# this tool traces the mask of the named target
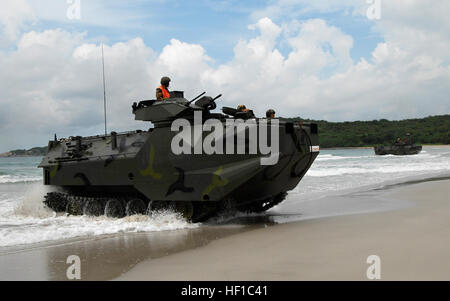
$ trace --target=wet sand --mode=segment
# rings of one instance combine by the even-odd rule
[[[66,262],[68,255],[78,255],[81,260],[81,280],[323,280],[366,279],[366,257],[373,254],[381,256],[382,279],[428,279],[450,280],[450,237],[447,232],[450,227],[449,179],[437,181],[405,184],[318,200],[295,205],[301,212],[294,212],[289,205],[284,213],[279,209],[265,215],[237,218],[225,223],[204,225],[197,228],[172,231],[118,234],[7,248],[0,249],[0,280],[67,280],[66,271],[69,266]]]
[[[147,259],[154,259],[190,249],[198,248],[223,237],[250,230],[260,226],[256,225],[250,226],[237,226],[221,227],[205,226],[194,229],[188,229],[143,233],[131,233],[110,235],[87,239],[73,239],[56,243],[52,242],[30,246],[6,248],[0,252],[0,281],[19,280],[56,280],[61,281],[68,280],[66,273],[69,265],[66,261],[69,256],[74,255],[79,256],[81,265],[81,280],[110,280],[121,275],[129,270],[138,263]]]
[[[381,260],[381,280],[450,280],[450,179],[399,186],[383,197],[414,202],[414,206],[397,210],[373,213],[305,220],[297,222],[278,225],[237,234],[213,241],[205,246],[142,262],[116,280],[367,280],[366,271],[369,266],[366,262],[368,255],[378,255]]]

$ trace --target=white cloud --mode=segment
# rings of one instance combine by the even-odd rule
[[[26,0],[15,0],[10,2],[9,0],[7,4],[2,3],[2,7],[0,10],[0,37],[3,36],[3,38],[0,38],[0,43],[3,44],[11,40],[15,40],[19,33],[25,22],[35,20],[36,16],[34,11],[31,7]]]
[[[449,62],[450,44],[450,20],[446,12],[450,11],[450,1],[434,1],[432,5],[428,1],[414,0],[406,1],[382,1],[382,9],[381,20],[374,23],[374,29],[380,32],[384,37],[387,42],[406,51],[412,55],[423,55],[432,56]]]

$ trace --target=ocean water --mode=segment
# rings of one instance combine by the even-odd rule
[[[370,191],[390,185],[416,180],[422,180],[439,177],[450,177],[450,147],[425,147],[420,154],[412,156],[375,156],[372,149],[352,149],[322,150],[311,168],[295,190],[291,191],[285,201],[261,216],[276,216],[273,220],[282,222],[286,216],[299,216],[303,218],[357,212],[356,208],[362,208],[361,211],[387,207],[385,203],[371,203],[369,207],[363,206],[364,198],[356,197],[341,197],[351,194],[361,196],[363,192]],[[42,185],[42,172],[37,167],[41,159],[37,157],[25,157],[23,158],[0,158],[0,251],[5,248],[44,243],[49,243],[81,238],[94,238],[102,235],[135,232],[164,231],[189,228],[203,227],[199,224],[190,224],[173,212],[166,212],[153,217],[141,216],[134,216],[121,219],[115,219],[103,217],[78,217],[58,215],[43,207],[42,201],[49,188]],[[228,224],[233,223],[233,218],[228,218]],[[335,202],[326,201],[327,197]]]
[[[366,189],[371,189],[408,181],[417,180],[421,180],[438,177],[446,177],[450,175],[450,146],[425,146],[420,154],[415,155],[405,156],[396,156],[392,155],[380,156],[375,155],[373,149],[348,149],[322,150],[311,168],[295,190],[291,192],[291,195],[296,194],[303,200],[338,192],[359,191]]]
[[[39,181],[42,180],[42,170],[37,167],[41,160],[41,157],[13,157],[11,158],[0,158],[0,184],[11,183],[19,183]]]

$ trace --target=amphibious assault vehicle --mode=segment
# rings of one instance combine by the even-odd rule
[[[414,155],[420,153],[422,149],[422,146],[413,144],[394,144],[390,146],[378,146],[374,147],[375,154],[378,155],[386,155],[390,154],[395,155]]]
[[[65,212],[72,215],[104,215],[118,217],[135,214],[151,214],[156,211],[169,208],[179,211],[188,219],[194,222],[203,221],[223,210],[235,210],[249,212],[262,212],[282,202],[289,191],[296,187],[319,153],[317,123],[295,123],[277,119],[255,118],[252,112],[240,112],[230,107],[222,107],[222,113],[211,112],[216,108],[216,98],[200,95],[192,101],[185,100],[183,91],[171,92],[171,98],[162,101],[150,100],[133,103],[132,110],[136,120],[151,122],[154,126],[146,130],[85,137],[76,136],[63,139],[56,138],[48,143],[48,153],[39,165],[43,170],[44,184],[58,187],[55,191],[46,195],[44,203],[56,212]],[[183,120],[180,124],[191,127],[182,133],[174,125],[176,120]],[[256,132],[249,126],[229,128],[233,122],[254,125]],[[275,156],[277,160],[267,165],[261,164],[265,158],[269,161],[269,156]],[[268,154],[267,147],[276,145],[272,154]],[[261,147],[263,139],[268,141],[266,147]],[[205,132],[206,124],[215,125]],[[210,144],[213,127],[215,140]],[[256,142],[250,139],[257,131]],[[209,150],[202,146],[209,145]],[[180,153],[179,148],[186,151]],[[255,149],[254,145],[261,146]]]
[[[390,146],[378,146],[374,147],[374,151],[376,155],[386,155],[390,154],[395,155],[414,155],[420,153],[422,149],[422,147],[423,146],[412,143],[411,138],[411,134],[407,132],[405,140],[398,138],[397,141]]]

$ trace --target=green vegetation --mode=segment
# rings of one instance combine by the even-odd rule
[[[9,153],[11,153],[11,156],[43,156],[47,154],[47,147],[35,147],[28,150],[23,149],[15,150],[10,151]]]
[[[421,144],[450,144],[450,115],[440,115],[417,119],[410,119],[398,121],[390,121],[385,119],[369,121],[339,122],[330,122],[321,120],[317,121],[308,119],[296,118],[285,118],[288,120],[295,122],[302,120],[306,122],[313,122],[318,123],[320,146],[324,148],[337,147],[357,147],[381,145],[390,145],[399,137],[405,138],[406,133],[412,134],[411,139],[414,143]],[[0,155],[0,157],[19,156],[44,156],[47,152],[47,147],[37,147],[27,150],[14,150]]]
[[[450,144],[450,115],[443,115],[439,116],[434,116],[418,119],[410,119],[398,121],[390,121],[385,119],[369,121],[339,122],[316,121],[304,119],[305,122],[314,122],[318,123],[320,146],[325,148],[330,147],[356,147],[382,145],[389,145],[393,143],[397,137],[405,137],[406,133],[411,133],[411,139],[414,143],[421,144]],[[288,118],[288,120],[297,121],[302,120],[299,116],[298,118]]]

